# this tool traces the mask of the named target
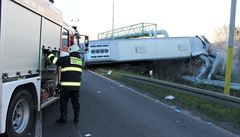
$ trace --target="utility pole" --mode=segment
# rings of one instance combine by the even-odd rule
[[[231,3],[231,8],[230,21],[229,30],[228,47],[228,52],[226,68],[225,81],[224,94],[229,95],[230,93],[231,78],[232,68],[233,53],[234,37],[235,23],[236,7],[237,0],[232,0]]]
[[[112,7],[112,37],[113,39],[114,29],[114,0],[113,0]]]

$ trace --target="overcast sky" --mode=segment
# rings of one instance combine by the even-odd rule
[[[114,24],[114,28],[118,28],[126,26],[143,22],[152,23],[156,23],[158,26],[158,30],[162,29],[166,30],[169,34],[169,36],[186,36],[205,35],[208,39],[212,40],[213,38],[214,31],[225,24],[228,25],[230,20],[230,14],[231,0],[114,0],[115,4]],[[113,0],[55,0],[54,5],[60,9],[63,13],[64,17],[67,22],[70,22],[70,20],[78,20],[79,18],[78,24],[80,33],[89,35],[91,39],[97,39],[98,33],[110,30],[112,29],[112,4]],[[236,21],[236,25],[240,25],[240,4],[238,0],[237,6]],[[71,23],[76,24],[76,21]]]

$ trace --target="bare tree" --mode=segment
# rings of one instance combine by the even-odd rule
[[[215,30],[214,38],[214,42],[220,42],[227,41],[228,37],[229,30],[229,26],[227,25],[223,25],[223,26],[218,28],[218,29]],[[235,40],[240,40],[240,26],[235,26]]]

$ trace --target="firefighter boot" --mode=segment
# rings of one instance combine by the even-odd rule
[[[75,114],[74,115],[74,120],[73,118],[74,123],[79,123],[79,113]]]
[[[67,119],[66,113],[61,113],[61,116],[55,121],[58,123],[66,123]]]

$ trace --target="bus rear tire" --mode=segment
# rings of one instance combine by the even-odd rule
[[[9,137],[24,137],[31,136],[30,134],[34,133],[35,125],[36,122],[35,117],[34,103],[33,98],[30,92],[24,89],[21,89],[17,91],[16,92],[12,98],[8,109],[6,125],[6,133],[8,136]]]

